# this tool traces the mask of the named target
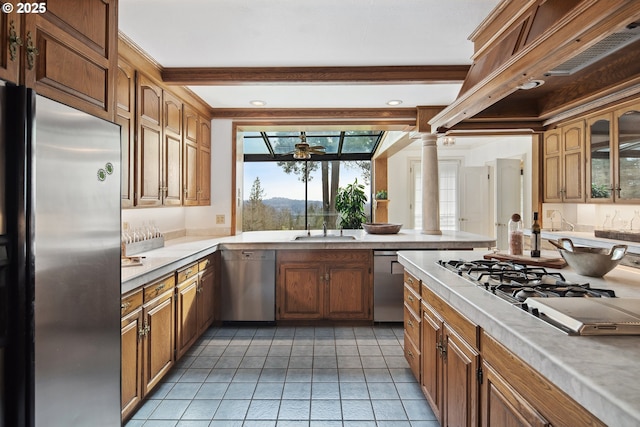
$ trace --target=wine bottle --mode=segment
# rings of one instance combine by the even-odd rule
[[[538,212],[533,212],[533,222],[531,230],[531,257],[540,257],[541,241],[541,230],[540,225],[538,222]]]

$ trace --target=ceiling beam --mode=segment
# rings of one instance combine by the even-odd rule
[[[315,83],[340,84],[344,83],[377,84],[389,83],[402,84],[449,83],[459,83],[464,80],[469,69],[469,65],[431,65],[429,66],[367,66],[345,67],[230,67],[196,68],[164,68],[161,73],[163,81],[168,84],[183,85],[232,85],[292,83]]]
[[[350,120],[361,120],[390,121],[415,125],[418,111],[414,108],[391,108],[387,109],[367,108],[340,109],[326,108],[276,109],[250,108],[231,108],[223,109],[215,108],[210,110],[213,118],[250,119],[282,120],[301,119],[306,120],[310,119],[317,120],[333,120],[337,121]]]

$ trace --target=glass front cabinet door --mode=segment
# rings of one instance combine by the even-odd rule
[[[616,113],[616,143],[614,147],[614,155],[616,159],[614,166],[614,200],[624,203],[640,203],[640,104],[636,104],[628,108],[620,110]]]
[[[612,113],[608,113],[587,119],[587,179],[590,185],[587,185],[587,200],[590,202],[613,202],[613,181],[612,177],[613,171],[611,135],[612,137]]]

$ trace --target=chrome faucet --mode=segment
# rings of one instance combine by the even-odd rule
[[[323,236],[327,237],[327,225],[325,220],[323,223]]]

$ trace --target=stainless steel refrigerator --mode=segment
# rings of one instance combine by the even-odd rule
[[[116,125],[40,96],[25,87],[4,85],[0,87],[0,362],[2,426],[120,426],[120,128]]]

